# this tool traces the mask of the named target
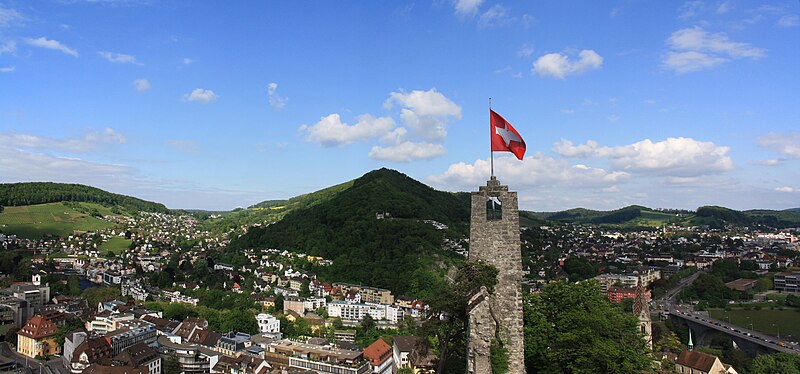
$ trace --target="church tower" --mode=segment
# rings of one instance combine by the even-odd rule
[[[649,348],[652,349],[652,325],[648,303],[649,298],[641,277],[639,277],[636,290],[633,308],[633,315],[638,318],[639,322],[640,330],[646,341]]]
[[[486,186],[481,186],[478,192],[471,193],[471,216],[469,260],[483,262],[494,266],[498,271],[498,282],[493,293],[489,293],[484,289],[471,297],[468,307],[469,317],[467,352],[467,372],[471,374],[486,374],[491,373],[490,351],[492,342],[498,340],[508,351],[508,374],[525,374],[523,337],[522,278],[522,270],[520,230],[517,192],[508,192],[508,186],[503,186],[493,175]]]

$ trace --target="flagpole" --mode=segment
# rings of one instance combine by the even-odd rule
[[[490,162],[491,178],[489,179],[494,179],[493,159],[492,142],[492,136],[494,135],[492,132],[491,120],[492,100],[490,96],[489,101],[489,107],[490,111],[489,115],[490,123],[489,130],[490,128]]]

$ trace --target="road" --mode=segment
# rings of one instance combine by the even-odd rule
[[[707,327],[724,333],[768,348],[776,351],[796,354],[800,353],[800,347],[796,344],[787,343],[776,337],[752,330],[745,329],[738,326],[715,319],[703,314],[697,313],[693,310],[691,305],[679,305],[675,300],[676,296],[680,293],[682,289],[691,284],[704,270],[696,272],[690,276],[683,279],[674,287],[666,292],[664,296],[656,300],[655,303],[663,311],[675,316]],[[782,341],[785,346],[779,346]]]
[[[70,374],[62,365],[62,361],[61,357],[57,357],[48,361],[40,361],[20,354],[6,342],[2,342],[0,345],[0,355],[14,360],[21,366],[27,368],[29,374]]]

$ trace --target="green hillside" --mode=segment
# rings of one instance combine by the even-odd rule
[[[117,206],[133,212],[139,211],[160,212],[166,213],[170,211],[162,204],[151,202],[128,196],[112,193],[93,187],[77,184],[70,184],[47,182],[26,182],[20,183],[0,184],[0,206],[6,207],[32,205],[59,202],[88,202],[101,204],[105,206]]]
[[[333,260],[333,265],[318,269],[321,277],[388,288],[400,293],[409,292],[420,295],[431,290],[442,278],[431,278],[437,263],[457,261],[457,255],[441,250],[443,236],[463,238],[468,232],[469,206],[465,195],[437,191],[394,170],[380,169],[366,174],[326,201],[289,212],[282,220],[266,227],[254,228],[231,244],[231,250],[248,247],[291,249]],[[422,220],[434,220],[450,226],[447,230],[438,230]],[[389,213],[388,219],[377,219],[376,213]]]
[[[666,224],[681,224],[685,222],[694,215],[690,212],[686,211],[660,211],[637,205],[633,205],[619,209],[610,211],[600,211],[581,208],[577,208],[558,212],[526,212],[527,217],[536,218],[542,220],[556,221],[570,223],[588,224],[604,226],[625,227],[655,227],[662,226]]]
[[[110,209],[101,205],[93,203],[49,203],[24,206],[6,206],[0,216],[0,232],[17,235],[23,238],[38,239],[47,235],[66,236],[73,234],[73,230],[90,231],[111,227],[115,224],[97,218],[92,214],[107,215],[113,214]]]
[[[349,181],[344,183],[336,185],[314,192],[297,196],[287,200],[268,200],[253,205],[246,209],[239,209],[228,212],[216,212],[218,218],[210,219],[210,212],[194,214],[200,218],[205,219],[203,223],[203,228],[211,231],[224,231],[255,223],[269,223],[277,221],[281,219],[288,213],[294,210],[306,208],[327,201],[340,192],[352,186],[353,181]]]

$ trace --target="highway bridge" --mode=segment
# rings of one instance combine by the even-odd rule
[[[740,349],[752,355],[767,353],[780,352],[796,354],[800,354],[800,346],[776,337],[730,324],[693,311],[690,306],[681,306],[676,303],[675,299],[682,289],[690,284],[699,276],[702,271],[698,271],[690,276],[678,282],[675,287],[667,291],[663,297],[654,301],[655,305],[677,321],[691,328],[694,343],[698,345],[708,345],[713,337],[718,333],[726,334]]]

